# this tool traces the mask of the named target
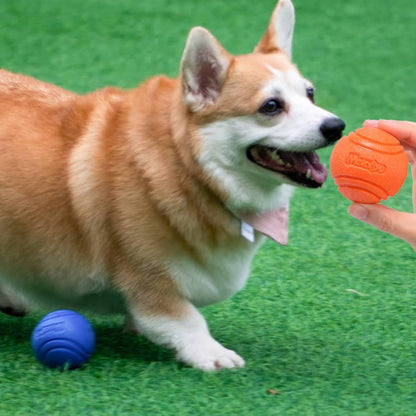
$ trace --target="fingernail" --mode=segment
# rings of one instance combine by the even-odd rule
[[[356,204],[354,204],[349,207],[348,212],[351,216],[359,220],[363,221],[367,218],[368,214],[368,210],[362,205]]]
[[[378,127],[378,120],[367,120],[364,122],[364,126],[367,127]]]

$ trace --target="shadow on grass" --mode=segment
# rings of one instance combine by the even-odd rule
[[[133,333],[129,333],[123,332],[123,326],[115,326],[101,325],[96,327],[96,355],[100,356],[108,360],[127,360],[131,362],[146,364],[154,362],[170,362],[175,359],[173,353],[167,349],[154,344],[142,335]]]
[[[343,350],[346,340],[330,338],[332,342],[328,342],[316,333],[310,335],[307,331],[302,335],[291,333],[284,331],[280,333],[271,328],[263,327],[248,327],[246,331],[230,330],[222,331],[220,325],[216,330],[214,325],[213,336],[225,346],[234,350],[246,360],[248,369],[254,370],[258,373],[264,371],[266,375],[271,371],[278,374],[287,374],[289,368],[291,376],[295,378],[316,375],[321,373],[326,374],[343,363],[346,359],[351,364],[351,357],[347,358],[354,347],[350,344],[347,351]],[[95,365],[105,368],[116,363],[122,366],[138,365],[144,367],[154,363],[183,366],[177,363],[171,350],[155,345],[140,334],[128,333],[123,332],[122,318],[93,318],[91,322],[96,332],[96,348],[94,354]],[[32,315],[22,318],[15,318],[0,314],[0,343],[2,352],[26,356],[31,354],[30,339],[31,333],[42,315]]]
[[[36,319],[32,317],[13,317],[0,313],[0,341],[3,349],[9,347],[19,347],[28,343],[30,343],[31,334],[36,324]]]

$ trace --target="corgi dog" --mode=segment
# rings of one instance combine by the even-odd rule
[[[338,141],[346,124],[338,117],[314,104],[314,88],[291,61],[294,9],[290,0],[279,0],[266,32],[252,54],[234,56],[227,52],[210,32],[201,27],[192,28],[187,39],[177,80],[155,75],[133,90],[107,88],[82,96],[26,76],[0,70],[0,310],[13,315],[23,315],[38,307],[54,309],[65,308],[102,313],[126,314],[129,327],[156,343],[173,349],[179,361],[205,371],[244,366],[244,359],[212,338],[199,307],[224,300],[242,289],[249,275],[253,257],[267,235],[282,244],[286,244],[289,201],[294,187],[320,188],[328,175],[314,150]]]

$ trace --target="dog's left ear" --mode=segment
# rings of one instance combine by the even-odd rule
[[[195,27],[191,31],[188,37],[182,59],[181,64],[181,78],[185,102],[190,110],[196,112],[215,102],[219,95],[226,77],[232,58],[209,31],[201,27]]]
[[[291,59],[292,55],[292,43],[295,20],[295,14],[294,7],[291,0],[280,0],[277,5],[272,15],[272,17],[266,32],[261,40],[255,49],[255,52],[266,53],[271,53],[279,51],[279,50],[285,52]]]

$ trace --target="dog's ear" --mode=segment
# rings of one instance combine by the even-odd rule
[[[219,95],[226,77],[232,58],[224,49],[209,31],[201,27],[195,27],[191,31],[188,37],[182,59],[181,64],[181,78],[185,103],[191,110],[195,112],[204,108],[208,105],[215,102]]]
[[[279,51],[279,50],[285,52],[291,59],[292,55],[292,45],[293,33],[295,22],[295,14],[294,7],[291,0],[280,0],[277,5],[272,15],[271,20],[265,34],[255,49],[255,52],[266,53],[271,53]]]

